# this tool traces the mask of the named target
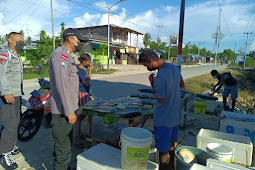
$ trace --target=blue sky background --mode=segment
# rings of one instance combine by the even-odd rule
[[[179,33],[179,20],[181,0],[127,0],[114,6],[111,14],[110,23],[123,27],[131,28],[144,34],[148,32],[152,35],[152,39],[156,40],[158,33],[156,25],[164,25],[160,32],[160,37],[163,41],[168,42],[170,34]],[[4,35],[12,31],[18,31],[22,28],[25,32],[25,37],[32,36],[33,40],[38,39],[38,35],[41,30],[45,30],[49,36],[51,33],[50,0],[0,0],[0,35]],[[242,32],[254,32],[249,36],[248,45],[248,52],[255,49],[255,0],[219,0],[223,12],[221,16],[221,30],[226,37],[220,43],[220,51],[229,48],[233,50],[236,42],[236,52],[239,49],[245,50],[246,35]],[[190,43],[198,45],[202,48],[204,47],[208,50],[214,51],[214,42],[211,36],[216,30],[218,22],[219,6],[218,0],[186,0],[186,4],[184,30],[184,44]],[[117,0],[108,0],[104,1],[94,0],[53,0],[55,36],[60,33],[60,23],[64,22],[67,27],[82,27],[107,24],[107,13],[106,6],[114,4]],[[142,46],[142,37],[139,37],[139,46]],[[131,42],[136,43],[135,35]]]

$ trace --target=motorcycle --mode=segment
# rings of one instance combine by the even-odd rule
[[[34,137],[39,130],[43,119],[44,114],[47,122],[47,127],[51,127],[51,112],[49,104],[50,88],[50,82],[46,80],[43,78],[39,78],[38,81],[40,85],[40,89],[39,90],[35,90],[29,94],[31,94],[31,96],[27,102],[26,105],[27,110],[21,115],[20,122],[18,128],[18,140],[21,141],[27,141]]]

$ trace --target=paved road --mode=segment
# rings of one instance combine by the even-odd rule
[[[94,79],[92,78],[91,84],[92,88],[91,91],[93,95],[95,98],[114,99],[120,97],[129,95],[132,93],[136,92],[136,89],[141,88],[148,88],[148,86],[150,86],[148,79],[150,72],[146,72],[146,67],[142,67],[140,68],[145,70],[145,73],[134,74],[130,75],[124,75]],[[182,74],[184,79],[186,79],[204,74],[209,73],[213,68],[214,70],[214,66],[215,65],[212,64],[208,65],[202,65],[183,67],[182,70]],[[24,88],[25,96],[22,97],[26,100],[30,97],[29,93],[35,89],[39,89],[39,83],[38,85],[37,80],[33,79],[34,80],[28,80],[24,81]],[[226,68],[226,65],[218,65],[217,68],[218,70]]]
[[[146,88],[150,87],[150,84],[148,78],[151,72],[150,72],[145,73],[132,75],[121,76],[106,78],[104,78],[96,80],[92,80],[91,84],[92,86],[92,94],[97,98],[109,99],[113,99],[130,95],[132,93],[134,93],[138,91],[136,89],[142,88]],[[188,67],[182,68],[182,74],[184,79],[186,79],[204,74],[209,73],[213,68],[214,70],[214,65],[201,65],[203,66],[198,66]],[[221,69],[226,68],[226,65],[224,65],[219,67],[216,69]]]

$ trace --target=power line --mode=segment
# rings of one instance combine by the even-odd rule
[[[30,2],[25,0],[21,0],[24,2],[29,3],[33,5],[36,5],[36,3]],[[52,10],[55,12],[64,13],[66,12],[55,10]],[[50,10],[51,10],[51,8],[43,6],[39,6]]]
[[[218,1],[218,3],[221,9],[221,11],[223,15],[224,20],[227,27],[229,33],[232,39],[233,41],[233,39],[232,35],[230,31],[227,23],[225,17],[220,3],[219,0]]]
[[[98,5],[93,4],[85,1],[86,2],[82,1],[84,2],[77,2],[81,4],[92,5],[96,7],[99,7],[107,9],[108,6],[100,2],[95,0],[90,0],[96,3],[98,3]],[[133,23],[132,23],[129,21],[128,20],[133,17],[135,16],[131,16],[128,18],[124,18],[118,14],[122,12],[117,13],[116,11],[118,10],[115,11],[113,11],[111,12],[115,14],[119,17],[122,18],[122,21],[126,21],[132,24],[135,24]],[[155,23],[150,22],[147,20],[139,18],[141,20],[154,25]],[[167,30],[168,31],[164,30],[162,30],[166,33],[169,34],[171,33]],[[173,31],[169,29],[171,31],[174,33],[176,31]],[[150,29],[152,28],[146,27]],[[94,10],[97,11],[99,10]],[[141,26],[144,27],[146,26]],[[135,25],[137,25],[136,23]]]
[[[246,26],[244,32],[249,24],[251,18],[253,14],[255,7],[255,5],[252,11]],[[254,22],[253,21],[253,23],[254,23]],[[252,25],[253,25],[253,24],[252,23]]]
[[[23,11],[17,15],[15,17],[4,23],[4,25],[10,22],[15,19],[21,15],[34,5],[33,3],[32,5],[31,5]],[[37,0],[35,3],[39,1],[40,0]]]
[[[40,5],[43,1],[44,0],[41,0],[41,1],[33,12],[28,18],[25,23],[22,23],[24,24],[20,27],[20,31],[22,28],[28,21],[36,11]]]
[[[141,29],[146,31],[147,32],[143,27],[147,28],[145,26],[139,26],[139,25],[127,20],[127,19],[123,19],[122,17],[118,15],[119,17],[120,18],[112,16],[113,17],[120,20],[125,21],[126,20],[127,22],[132,24]],[[90,8],[86,6],[80,4],[80,2],[69,0],[68,1],[70,2],[84,7],[90,9],[94,11],[96,11],[100,13],[102,13],[102,12],[95,9]],[[152,35],[156,37],[154,34],[150,34]],[[149,29],[151,30],[151,28],[147,27]]]

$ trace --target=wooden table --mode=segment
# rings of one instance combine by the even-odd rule
[[[122,122],[123,121],[124,121],[128,123],[128,127],[136,127],[140,125],[141,125],[141,128],[143,128],[145,124],[148,119],[153,119],[153,109],[149,110],[145,110],[146,113],[132,118],[120,118]],[[103,142],[97,139],[93,139],[91,135],[92,133],[92,116],[94,115],[101,116],[102,116],[106,113],[90,114],[95,111],[91,111],[87,110],[88,112],[87,130],[87,134],[85,140],[86,138],[87,144],[87,148],[89,148],[91,147],[91,143],[93,143],[98,144]],[[182,97],[183,104],[184,110],[183,114],[184,116],[184,126],[186,126],[186,119],[187,107],[188,99],[189,95],[184,95],[186,96]],[[142,110],[138,110],[142,112],[144,111]]]

